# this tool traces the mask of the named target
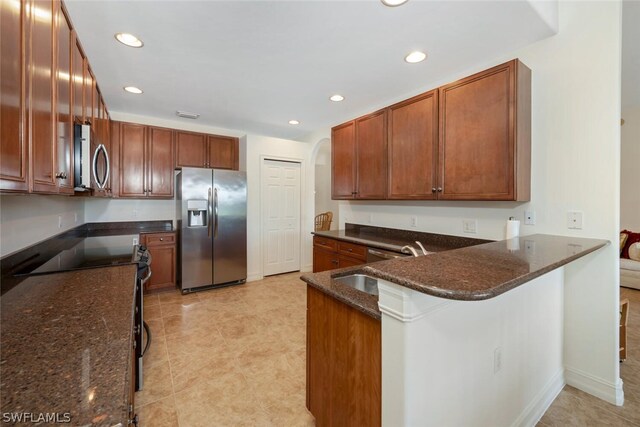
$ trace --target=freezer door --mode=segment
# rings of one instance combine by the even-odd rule
[[[216,285],[247,280],[247,238],[246,223],[247,197],[246,176],[245,172],[219,170],[214,170],[213,197],[213,264],[213,280]]]
[[[210,212],[212,211],[212,199],[209,195],[212,191],[212,169],[183,168],[181,174],[181,188],[179,193],[181,197],[181,239],[180,258],[181,286],[182,290],[190,289],[205,286],[213,285],[213,266],[212,229]],[[207,209],[206,221],[196,221],[191,227],[189,220],[189,206],[198,205],[204,203]]]

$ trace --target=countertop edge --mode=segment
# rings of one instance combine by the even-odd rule
[[[333,297],[337,300],[377,320],[381,320],[381,313],[378,308],[376,300],[375,309],[366,306],[356,300],[348,298],[348,296],[344,293],[338,292],[324,285],[319,281],[315,280],[307,274],[303,274],[300,279],[316,289]],[[354,292],[361,292],[356,290],[348,289],[348,287],[330,279],[334,283],[341,287],[345,287],[340,290],[348,292],[350,290]],[[358,269],[354,270],[351,268],[341,269],[344,271],[358,271]],[[335,271],[341,271],[341,270],[332,270],[330,271],[335,272],[330,275],[336,274]]]
[[[467,292],[454,290],[447,292],[441,288],[433,287],[424,284],[420,284],[410,280],[400,283],[401,279],[385,273],[385,272],[376,268],[370,264],[362,267],[361,270],[374,277],[385,280],[416,291],[441,298],[463,301],[478,301],[490,299],[498,296],[534,279],[596,251],[601,248],[610,245],[611,241],[607,241],[600,244],[563,259],[557,262],[524,275],[516,277],[492,288],[486,291],[481,291]]]

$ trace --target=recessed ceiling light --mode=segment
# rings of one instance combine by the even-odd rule
[[[344,100],[344,97],[342,95],[336,94],[329,98],[330,100],[335,102],[339,102]]]
[[[131,47],[138,48],[142,47],[144,43],[137,37],[129,33],[117,33],[116,35],[115,33],[115,38],[120,42],[126,45]]]
[[[385,5],[390,7],[394,7],[399,6],[407,2],[409,0],[381,0],[381,2]]]
[[[128,86],[123,88],[126,91],[130,93],[137,94],[142,94],[143,92],[142,90],[136,87],[132,86]]]
[[[426,54],[422,52],[418,51],[415,51],[410,53],[405,57],[405,61],[409,63],[418,63],[426,59]]]
[[[290,120],[288,123],[292,125],[298,125],[300,122],[297,120]]]

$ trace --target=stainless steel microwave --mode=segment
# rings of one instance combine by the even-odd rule
[[[104,190],[108,182],[110,169],[109,154],[104,144],[98,144],[92,154],[92,131],[90,125],[74,124],[74,182],[76,191],[89,191],[94,184],[96,190]]]

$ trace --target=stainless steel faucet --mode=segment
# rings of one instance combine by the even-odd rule
[[[406,254],[411,253],[414,257],[418,257],[419,256],[417,252],[413,247],[409,245],[406,245],[401,248],[401,252]]]

